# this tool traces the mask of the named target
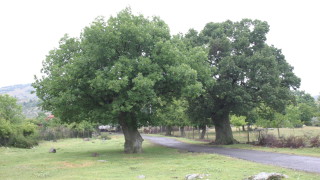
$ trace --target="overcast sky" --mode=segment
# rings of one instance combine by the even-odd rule
[[[125,8],[130,6],[135,14],[141,13],[145,16],[159,16],[170,26],[171,34],[186,33],[189,28],[194,28],[199,31],[209,22],[221,22],[227,20],[238,21],[244,18],[258,19],[266,21],[270,24],[270,31],[268,35],[268,44],[272,44],[281,49],[287,60],[295,68],[294,72],[302,79],[301,89],[313,95],[320,95],[320,84],[318,80],[320,76],[319,64],[320,56],[319,50],[320,36],[320,1],[314,0],[305,0],[301,1],[289,0],[201,0],[194,1],[182,0],[161,0],[157,1],[149,0],[55,0],[1,0],[0,5],[0,87],[17,84],[32,83],[35,75],[39,75],[43,60],[50,50],[58,46],[58,41],[65,33],[78,37],[83,28],[88,25],[98,16],[110,17]]]

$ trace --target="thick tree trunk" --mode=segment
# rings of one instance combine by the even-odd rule
[[[124,152],[127,153],[141,153],[142,151],[142,145],[143,139],[140,134],[137,128],[135,121],[131,121],[134,119],[130,119],[130,124],[127,122],[128,118],[128,114],[124,113],[121,113],[119,118],[119,122],[122,128],[123,133],[125,138],[124,148]],[[129,117],[132,118],[134,117]]]
[[[213,122],[214,122],[216,134],[216,138],[215,143],[218,144],[228,145],[229,144],[233,144],[236,142],[237,142],[233,137],[232,130],[230,124],[229,113],[226,112],[219,115],[216,115],[212,117]]]
[[[166,134],[164,135],[169,136],[173,135],[171,134],[172,132],[172,126],[166,126]]]
[[[184,126],[181,126],[180,129],[180,133],[181,137],[185,137],[186,136]]]
[[[201,133],[199,139],[204,139],[205,138],[206,130],[206,125],[202,125],[198,127],[201,129]]]

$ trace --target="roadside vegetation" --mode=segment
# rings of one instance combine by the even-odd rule
[[[297,137],[304,141],[302,142],[305,146],[295,147],[271,146],[267,144],[259,144],[259,132],[250,131],[251,142],[247,144],[247,132],[243,131],[239,132],[237,128],[232,128],[233,130],[235,139],[239,141],[239,144],[225,145],[219,145],[217,146],[229,148],[244,149],[256,150],[282,153],[300,155],[309,156],[320,157],[319,138],[320,131],[320,127],[316,127],[306,126],[307,127],[293,129],[289,128],[279,128],[284,138]],[[186,131],[186,137],[181,137],[178,131],[174,132],[175,135],[170,137],[180,141],[193,144],[207,145],[212,146],[211,142],[215,135],[214,129],[209,129],[207,135],[204,139],[200,139],[199,136],[202,133],[197,130],[193,131]],[[267,132],[263,132],[263,137],[268,135],[272,137],[270,141],[274,141],[278,140],[277,136],[277,130],[273,129],[269,129]],[[156,136],[164,136],[165,134],[164,132],[159,135],[153,135]],[[311,145],[311,140],[315,144]],[[298,146],[301,141],[297,142]],[[260,141],[264,141],[263,139]]]

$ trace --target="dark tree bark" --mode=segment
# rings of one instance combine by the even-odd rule
[[[204,139],[205,138],[206,130],[206,125],[200,125],[199,128],[201,129],[201,133],[199,139]]]
[[[236,142],[237,142],[233,137],[232,130],[230,124],[229,113],[227,112],[225,112],[218,115],[217,113],[214,117],[213,115],[212,119],[213,121],[215,126],[216,136],[215,144],[222,144],[224,145],[233,144]]]
[[[186,127],[182,126],[180,128],[180,133],[181,137],[185,137],[186,136],[185,131],[184,127],[185,128]]]
[[[119,122],[122,128],[123,133],[125,138],[124,148],[124,152],[127,153],[141,153],[142,151],[142,143],[144,139],[141,136],[138,130],[136,123],[135,122],[137,121],[130,121],[130,124],[127,122],[128,114],[124,113],[121,113],[119,118]],[[133,118],[135,117],[130,117]]]
[[[172,134],[172,126],[166,126],[166,134],[164,135],[168,136],[171,136]]]

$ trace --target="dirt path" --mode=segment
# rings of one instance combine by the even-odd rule
[[[300,170],[310,172],[320,173],[320,158],[314,157],[302,156],[285,154],[268,152],[258,151],[253,150],[235,149],[218,147],[210,146],[206,146],[191,144],[184,143],[171,138],[162,137],[158,137],[143,135],[143,138],[153,143],[172,148],[186,150],[190,152],[210,153],[214,153],[228,156],[245,160],[247,160],[259,163],[272,165],[279,166],[292,169]]]

